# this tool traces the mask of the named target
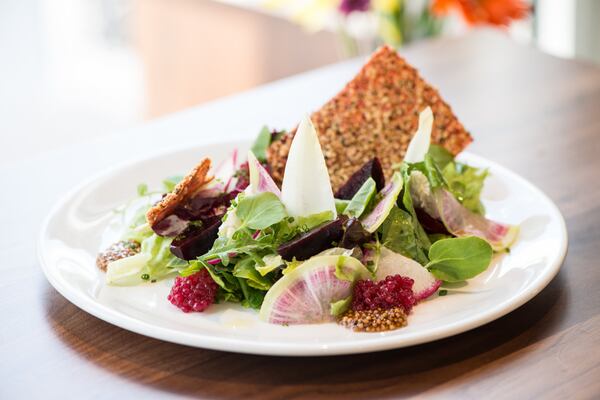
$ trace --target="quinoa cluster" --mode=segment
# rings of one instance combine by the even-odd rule
[[[384,310],[379,308],[372,310],[364,310],[358,311],[354,310],[350,310],[345,313],[339,321],[340,324],[348,328],[356,331],[373,332],[378,332],[392,330],[406,326],[407,322],[407,316],[403,309],[399,307],[395,307],[390,309]]]
[[[132,256],[139,253],[141,249],[140,243],[134,240],[123,240],[115,243],[99,254],[96,259],[96,263],[97,267],[103,271],[106,271],[109,263],[120,259]]]

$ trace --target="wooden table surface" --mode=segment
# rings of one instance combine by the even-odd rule
[[[23,160],[0,171],[2,193],[0,204],[0,398],[117,398],[156,397],[253,398],[268,399],[291,398],[443,397],[448,398],[600,398],[600,183],[600,68],[590,65],[557,59],[511,42],[500,34],[483,31],[464,38],[423,43],[402,52],[443,93],[476,139],[470,150],[511,168],[538,186],[555,201],[566,218],[569,235],[569,251],[560,272],[547,288],[525,305],[501,319],[466,333],[428,344],[388,352],[324,358],[299,358],[252,356],[198,349],[158,341],[117,328],[81,311],[58,294],[45,280],[36,258],[35,243],[41,221],[62,194],[90,174],[131,157],[154,153],[172,147],[253,135],[264,121],[284,128],[327,99],[357,70],[361,61],[351,61],[277,83],[83,145],[69,146],[33,159],[23,156]],[[201,133],[200,125],[211,127],[210,134]]]

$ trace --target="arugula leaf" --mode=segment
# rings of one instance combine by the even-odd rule
[[[477,275],[486,270],[490,264],[493,252],[492,248],[486,240],[473,236],[456,238],[442,239],[435,242],[429,250],[429,256],[430,260],[426,266],[435,277],[448,282],[454,282],[461,281],[472,278]]]
[[[417,237],[417,233],[413,224],[411,215],[407,212],[395,206],[394,206],[379,230],[381,234],[381,244],[393,251],[415,260],[423,265],[427,263],[428,259],[423,248],[420,245]]]
[[[330,303],[330,314],[335,317],[338,317],[345,313],[349,308],[351,304],[352,300],[352,296],[349,296],[345,298],[335,302]]]
[[[443,170],[443,174],[450,192],[455,196],[457,200],[470,210],[481,215],[485,213],[484,207],[480,200],[480,196],[484,185],[484,182],[488,175],[488,171],[476,168],[460,163],[453,162],[446,165]]]
[[[239,284],[242,292],[244,296],[244,298],[241,302],[244,307],[256,309],[260,309],[265,296],[266,292],[260,290],[252,287],[249,284],[250,281],[238,278]]]
[[[266,162],[267,155],[266,154],[268,148],[271,142],[271,133],[267,126],[263,126],[251,148],[252,152],[260,162]]]
[[[276,195],[270,192],[264,192],[255,195],[247,196],[240,200],[237,206],[236,212],[237,216],[242,222],[242,227],[248,227],[254,229],[264,229],[279,222],[284,219],[287,215],[284,205]]]
[[[359,218],[364,212],[368,206],[371,202],[376,192],[376,184],[373,178],[369,177],[363,184],[360,188],[352,198],[347,206],[342,213],[351,217]]]

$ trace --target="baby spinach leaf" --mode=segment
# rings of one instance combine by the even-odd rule
[[[284,219],[287,215],[284,205],[276,195],[270,192],[264,192],[255,195],[247,196],[240,200],[237,206],[236,212],[237,216],[242,222],[242,227],[246,227],[254,229],[264,229],[279,222]]]
[[[444,239],[439,240],[432,244],[429,250],[429,257],[430,261],[426,265],[430,272],[439,279],[449,282],[454,282],[461,281],[472,278],[477,275],[486,270],[490,264],[493,252],[491,247],[488,242],[480,238],[473,236]]]
[[[427,263],[428,260],[424,250],[420,247],[415,228],[412,222],[412,218],[409,213],[394,206],[379,230],[381,234],[381,244],[393,251],[415,260],[423,265]]]

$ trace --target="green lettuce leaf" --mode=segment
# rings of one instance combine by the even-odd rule
[[[484,182],[488,175],[488,171],[472,167],[461,163],[451,162],[446,165],[443,170],[443,174],[448,188],[458,201],[462,203],[466,208],[481,215],[485,213],[484,207],[480,200],[480,196],[484,185]]]
[[[363,184],[352,198],[342,213],[351,217],[359,218],[364,212],[366,210],[373,199],[376,193],[376,184],[373,178],[369,177]]]

